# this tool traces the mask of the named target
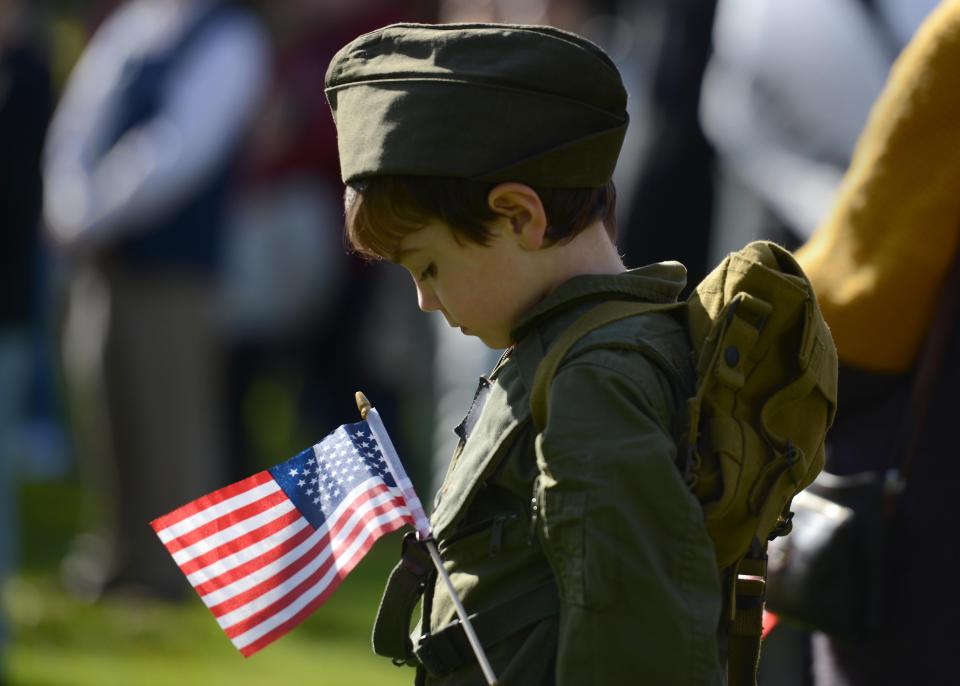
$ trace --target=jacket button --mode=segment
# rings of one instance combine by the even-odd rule
[[[734,346],[728,346],[724,352],[724,359],[728,366],[733,367],[737,366],[740,360],[740,355],[738,349]]]

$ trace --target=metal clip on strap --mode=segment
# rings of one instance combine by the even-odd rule
[[[377,614],[372,638],[373,648],[376,653],[383,656],[393,658],[395,662],[403,663],[413,659],[413,647],[410,638],[410,625],[412,616],[417,603],[424,592],[428,578],[432,576],[433,570],[429,552],[417,539],[414,531],[404,535],[401,559],[390,574]]]
[[[765,597],[766,573],[766,555],[764,551],[757,557],[748,557],[741,560],[734,573],[733,581],[735,592],[733,611],[735,613],[729,628],[728,659],[728,682],[730,686],[756,686],[760,651],[762,628],[762,615]]]

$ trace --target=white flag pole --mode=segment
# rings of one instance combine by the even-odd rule
[[[436,567],[450,594],[470,644],[477,658],[489,686],[496,686],[497,680],[495,675],[482,646],[475,632],[463,605],[442,562],[434,539],[430,538],[424,542]]]
[[[465,632],[489,686],[496,686],[497,680],[488,659],[462,603],[443,564],[420,500],[416,494],[377,411],[362,392],[356,392],[356,402],[362,418],[366,420],[375,438],[381,447],[387,464],[397,483],[414,519],[420,541],[425,544],[436,568],[450,594]]]
[[[361,415],[367,422],[377,442],[381,447],[384,458],[391,473],[395,479],[407,506],[414,520],[414,526],[421,541],[432,538],[429,520],[415,491],[412,483],[407,476],[385,427],[377,411],[361,392],[357,392],[357,402]]]

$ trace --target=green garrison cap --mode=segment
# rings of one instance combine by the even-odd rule
[[[326,73],[326,93],[337,126],[342,178],[347,183],[370,176],[391,175],[447,176],[495,182],[516,181],[543,187],[599,187],[611,178],[627,126],[626,95],[619,73],[610,58],[596,45],[577,35],[550,27],[497,24],[394,24],[358,37],[336,53]]]

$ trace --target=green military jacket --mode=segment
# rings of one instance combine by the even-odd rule
[[[579,276],[563,284],[523,318],[515,332],[515,343],[480,387],[431,515],[433,528],[446,567],[468,612],[476,615],[476,628],[501,685],[723,684],[717,632],[722,605],[719,575],[699,504],[684,483],[675,461],[686,398],[693,393],[695,379],[685,329],[669,315],[650,314],[614,323],[592,332],[575,346],[553,379],[547,428],[539,436],[531,421],[529,395],[536,369],[552,341],[591,305],[609,298],[674,302],[686,281],[681,265],[664,263],[609,276]],[[417,681],[431,685],[462,686],[485,683],[478,665],[461,639],[459,646],[438,645],[433,635],[462,638],[462,629],[444,631],[457,617],[446,588],[433,578],[425,596],[421,624],[414,638],[422,661]]]

